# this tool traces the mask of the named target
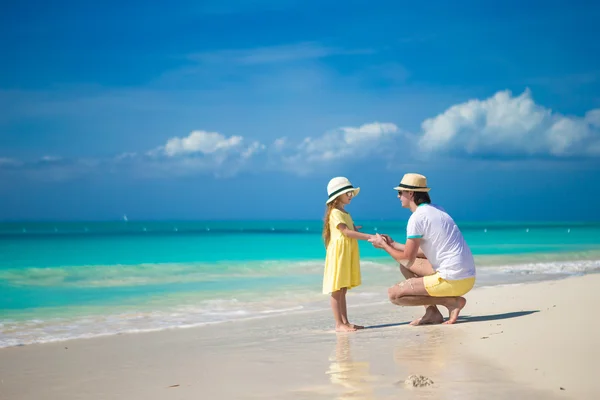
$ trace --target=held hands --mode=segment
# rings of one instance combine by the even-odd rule
[[[390,244],[394,243],[394,240],[391,238],[392,237],[386,234],[383,234],[380,236],[384,237],[387,243]]]
[[[373,246],[380,249],[384,248],[384,245],[390,243],[387,238],[392,239],[387,235],[374,234],[376,235],[370,239],[369,238],[369,242],[373,244]]]

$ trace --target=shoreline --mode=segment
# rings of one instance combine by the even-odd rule
[[[143,334],[159,332],[168,332],[191,329],[199,329],[205,327],[230,323],[244,323],[259,320],[283,318],[290,313],[295,317],[302,318],[311,314],[329,312],[329,307],[324,296],[322,302],[318,302],[316,308],[314,302],[298,305],[291,308],[279,310],[264,310],[250,316],[212,321],[193,322],[185,325],[176,325],[159,327],[127,328],[122,331],[113,331],[100,333],[92,332],[73,337],[44,339],[38,341],[0,346],[0,354],[3,349],[27,346],[69,342],[75,340],[89,340],[114,336]],[[526,284],[560,281],[580,276],[600,275],[600,271],[591,270],[584,273],[577,274],[573,273],[527,274],[517,276],[502,273],[494,278],[479,274],[474,288],[471,293],[488,288],[518,286]],[[348,309],[354,309],[359,310],[363,308],[382,306],[388,304],[386,292],[387,287],[370,286],[366,283],[364,292],[349,293]],[[144,311],[125,311],[121,313],[109,314],[108,316],[114,319],[129,317],[133,315],[144,315]],[[75,323],[80,319],[87,319],[96,317],[104,318],[105,314],[78,315],[71,323]],[[381,292],[381,299],[375,300],[372,295]],[[359,303],[366,299],[365,295],[369,296],[368,303],[363,304]],[[63,325],[70,322],[62,321]],[[6,333],[5,336],[4,340],[8,340]]]
[[[163,398],[173,396],[184,399],[210,396],[217,398],[324,398],[353,394],[370,398],[396,398],[399,394],[412,398],[448,396],[452,398],[511,398],[516,395],[525,398],[595,398],[600,395],[600,382],[593,376],[600,350],[596,343],[600,325],[587,317],[599,296],[595,290],[600,281],[600,273],[557,280],[476,288],[466,296],[468,303],[456,325],[412,327],[406,325],[423,311],[419,308],[397,307],[390,304],[348,307],[351,322],[368,325],[368,329],[350,334],[334,334],[329,310],[187,328],[11,347],[0,349],[0,397],[10,399],[48,399]],[[409,389],[400,384],[413,372],[430,377],[435,384],[430,387]]]
[[[198,329],[215,325],[220,325],[230,323],[246,323],[258,320],[264,320],[282,318],[286,317],[291,312],[292,317],[305,318],[311,314],[326,313],[330,311],[326,298],[323,296],[323,305],[316,308],[306,308],[302,305],[285,310],[267,311],[250,316],[217,321],[207,321],[192,323],[185,325],[176,325],[163,327],[141,328],[131,328],[121,332],[90,333],[74,337],[46,339],[42,341],[27,343],[20,343],[12,345],[0,346],[0,355],[3,349],[36,345],[68,343],[74,340],[90,340],[115,336],[144,334],[162,332],[174,332],[179,330]],[[580,276],[600,275],[600,271],[590,271],[582,274],[539,274],[525,275],[518,277],[506,275],[504,280],[478,277],[475,287],[471,293],[487,288],[519,286],[525,284],[530,284],[559,281]],[[349,300],[348,309],[358,311],[364,308],[383,306],[389,303],[385,291],[388,287],[369,287],[365,285],[370,292],[355,293],[349,292]],[[371,298],[369,303],[361,304],[362,296],[373,294],[372,290],[381,291],[381,300],[375,301]],[[125,313],[129,315],[135,315],[135,311]],[[118,317],[122,314],[113,314],[112,317]],[[82,315],[77,318],[88,318],[88,316]],[[307,303],[306,305],[315,307],[313,303]]]

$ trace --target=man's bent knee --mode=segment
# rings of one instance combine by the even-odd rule
[[[393,302],[399,299],[405,295],[404,290],[403,288],[406,282],[402,282],[392,287],[388,288],[388,297],[391,302]]]
[[[388,297],[391,302],[393,302],[400,296],[398,296],[396,288],[398,286],[394,286],[389,288],[388,289]]]

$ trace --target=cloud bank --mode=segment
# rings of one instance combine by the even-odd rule
[[[281,137],[268,144],[240,136],[202,130],[191,131],[187,136],[171,137],[163,144],[150,150],[120,154],[112,158],[99,160],[66,158],[45,156],[37,160],[27,162],[0,155],[0,171],[58,171],[60,176],[67,177],[101,169],[113,172],[131,171],[138,176],[173,176],[204,173],[220,177],[232,176],[245,169],[253,171],[271,170],[306,175],[339,165],[369,160],[390,161],[401,152],[403,159],[423,155],[459,158],[555,159],[592,158],[600,155],[600,109],[590,110],[581,117],[563,115],[535,103],[529,89],[514,97],[510,91],[501,91],[484,100],[475,99],[454,105],[438,115],[423,121],[419,132],[410,133],[391,122],[372,122],[357,126],[343,126],[325,132],[320,135],[297,138]],[[68,174],[69,168],[80,172]]]

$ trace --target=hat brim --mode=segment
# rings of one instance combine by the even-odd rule
[[[406,191],[425,192],[429,192],[431,188],[427,187],[414,187],[410,186],[406,185],[408,186],[398,186],[393,188],[394,190],[399,191],[399,190]]]
[[[329,204],[341,195],[350,192],[354,192],[353,195],[354,197],[358,195],[360,191],[360,187],[356,187],[358,188],[349,188],[341,192],[330,198],[326,201],[326,204]]]

